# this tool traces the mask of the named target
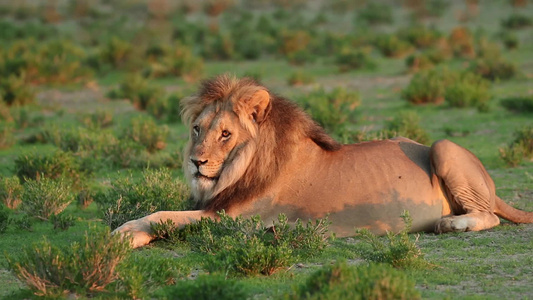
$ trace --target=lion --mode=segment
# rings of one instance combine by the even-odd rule
[[[411,231],[440,233],[484,230],[499,225],[500,217],[516,223],[533,223],[533,213],[515,209],[504,202],[496,195],[494,183],[479,159],[466,149],[448,140],[441,140],[428,147],[405,138],[342,145],[333,139],[296,104],[271,92],[253,79],[221,75],[202,83],[197,94],[181,101],[183,119],[190,129],[189,141],[184,152],[184,171],[191,188],[191,196],[196,204],[196,211],[160,211],[139,219],[126,222],[114,232],[131,235],[133,248],[149,244],[154,238],[149,225],[170,219],[178,227],[206,218],[217,218],[216,212],[223,210],[231,217],[259,215],[266,224],[275,221],[281,212],[291,221],[328,217],[331,223],[330,230],[339,237],[355,235],[355,228],[367,228],[377,234],[400,230],[405,226],[399,216],[407,209],[413,220]]]

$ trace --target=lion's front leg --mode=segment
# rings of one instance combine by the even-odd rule
[[[199,220],[203,217],[215,217],[212,213],[204,211],[160,211],[139,219],[126,222],[112,232],[115,234],[130,235],[132,239],[131,244],[133,248],[136,248],[144,246],[148,244],[155,239],[151,227],[151,223],[158,223],[170,220],[179,228]]]

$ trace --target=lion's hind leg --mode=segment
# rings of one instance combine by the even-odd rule
[[[453,215],[444,217],[437,221],[435,229],[436,233],[471,231],[477,231],[491,228],[500,224],[500,219],[494,214],[495,202],[495,187],[491,178],[477,157],[467,150],[454,143],[447,140],[442,140],[434,143],[431,149],[431,161],[433,170],[439,179],[442,188],[451,207]]]

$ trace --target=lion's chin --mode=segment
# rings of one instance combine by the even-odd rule
[[[200,199],[206,200],[211,197],[214,189],[218,180],[218,177],[210,177],[199,174],[196,174],[192,179],[191,185],[194,193],[197,198]]]

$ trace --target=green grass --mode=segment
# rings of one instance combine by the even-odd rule
[[[382,129],[402,111],[414,111],[420,118],[420,126],[429,134],[430,142],[447,138],[467,148],[480,158],[495,182],[498,195],[512,206],[533,212],[533,161],[524,161],[516,168],[510,168],[500,159],[498,150],[514,140],[513,131],[532,124],[532,114],[511,112],[500,106],[501,99],[531,94],[531,79],[533,75],[533,44],[529,30],[515,31],[520,42],[518,48],[510,51],[502,50],[502,56],[518,66],[519,75],[511,80],[491,82],[490,90],[494,97],[489,101],[489,112],[479,112],[474,108],[450,108],[443,105],[412,106],[401,98],[401,90],[407,86],[411,77],[403,59],[385,58],[372,50],[372,58],[376,63],[376,69],[363,69],[340,73],[332,56],[317,57],[316,62],[295,67],[277,53],[270,53],[252,61],[205,61],[204,78],[223,73],[233,73],[237,75],[256,74],[271,91],[295,100],[317,86],[329,91],[339,87],[351,91],[358,91],[362,102],[356,109],[355,121],[346,125],[348,130],[378,131]],[[423,299],[503,299],[532,298],[533,266],[533,225],[513,225],[504,221],[500,226],[483,232],[436,235],[428,233],[419,234],[418,244],[425,257],[436,268],[417,270],[403,270],[415,284]],[[147,113],[136,111],[128,101],[109,101],[105,97],[107,91],[114,88],[127,77],[131,70],[121,69],[97,75],[92,79],[99,88],[93,90],[82,83],[36,87],[39,108],[45,124],[16,130],[14,134],[18,142],[10,148],[0,150],[0,175],[13,176],[16,158],[27,153],[52,154],[57,148],[51,144],[26,144],[21,141],[50,124],[63,128],[83,127],[78,117],[98,109],[113,112],[113,124],[108,130],[116,135],[135,118]],[[40,241],[44,235],[53,245],[64,246],[83,239],[84,232],[92,225],[104,226],[95,202],[83,211],[73,203],[63,212],[76,218],[75,225],[64,231],[55,231],[51,222],[33,220],[33,231],[20,230],[12,225],[0,236],[0,299],[31,299],[31,292],[7,270],[7,263],[3,254],[16,255],[22,247]],[[306,281],[309,275],[322,267],[344,259],[351,265],[365,264],[357,252],[359,242],[352,238],[335,239],[319,256],[300,260],[271,276],[240,277],[236,279],[243,284],[247,293],[255,299],[279,299]],[[500,20],[508,17],[515,10],[505,1],[480,1],[479,15],[463,24],[456,20],[456,11],[465,10],[464,2],[454,1],[441,17],[429,21],[445,35],[456,26],[466,25],[474,33],[484,31],[490,39],[500,31]],[[190,278],[206,272],[203,266],[205,255],[195,252],[186,244],[173,245],[160,241],[142,249],[131,252],[130,259],[139,256],[172,258],[190,270]],[[112,181],[130,176],[136,180],[142,176],[143,169],[120,170],[105,164],[95,172],[88,185],[100,188],[108,187]],[[166,148],[160,153],[168,154],[181,149],[189,137],[184,124],[156,121],[158,125],[168,125],[169,131]],[[177,92],[186,95],[195,92],[198,83],[170,77],[150,80],[153,84],[164,88],[168,93]],[[329,22],[319,29],[349,32],[352,28],[353,12],[337,16],[326,10]],[[408,11],[402,7],[394,10],[394,24],[371,28],[371,32],[391,33],[409,24]],[[311,74],[315,80],[311,85],[289,86],[287,79],[296,70]],[[131,36],[138,34],[138,45],[147,44],[156,34],[158,24],[151,24],[152,33],[120,27]],[[58,31],[61,36],[73,35],[88,48],[92,47],[86,37],[75,35],[80,29],[77,24],[73,29]],[[445,63],[450,70],[460,70],[469,64],[467,60],[453,59]],[[316,15],[316,9],[298,9],[294,14],[300,13],[309,19]],[[153,295],[164,288],[165,284],[157,284],[148,289],[148,294]],[[519,10],[522,14],[533,15],[533,4]],[[132,13],[136,6],[125,4],[124,14]],[[181,169],[173,169],[172,174],[177,178],[183,178]],[[59,23],[58,28],[66,28],[68,23]],[[161,24],[163,31],[172,27]],[[109,6],[118,11],[119,4]],[[228,21],[226,15],[220,22]]]

